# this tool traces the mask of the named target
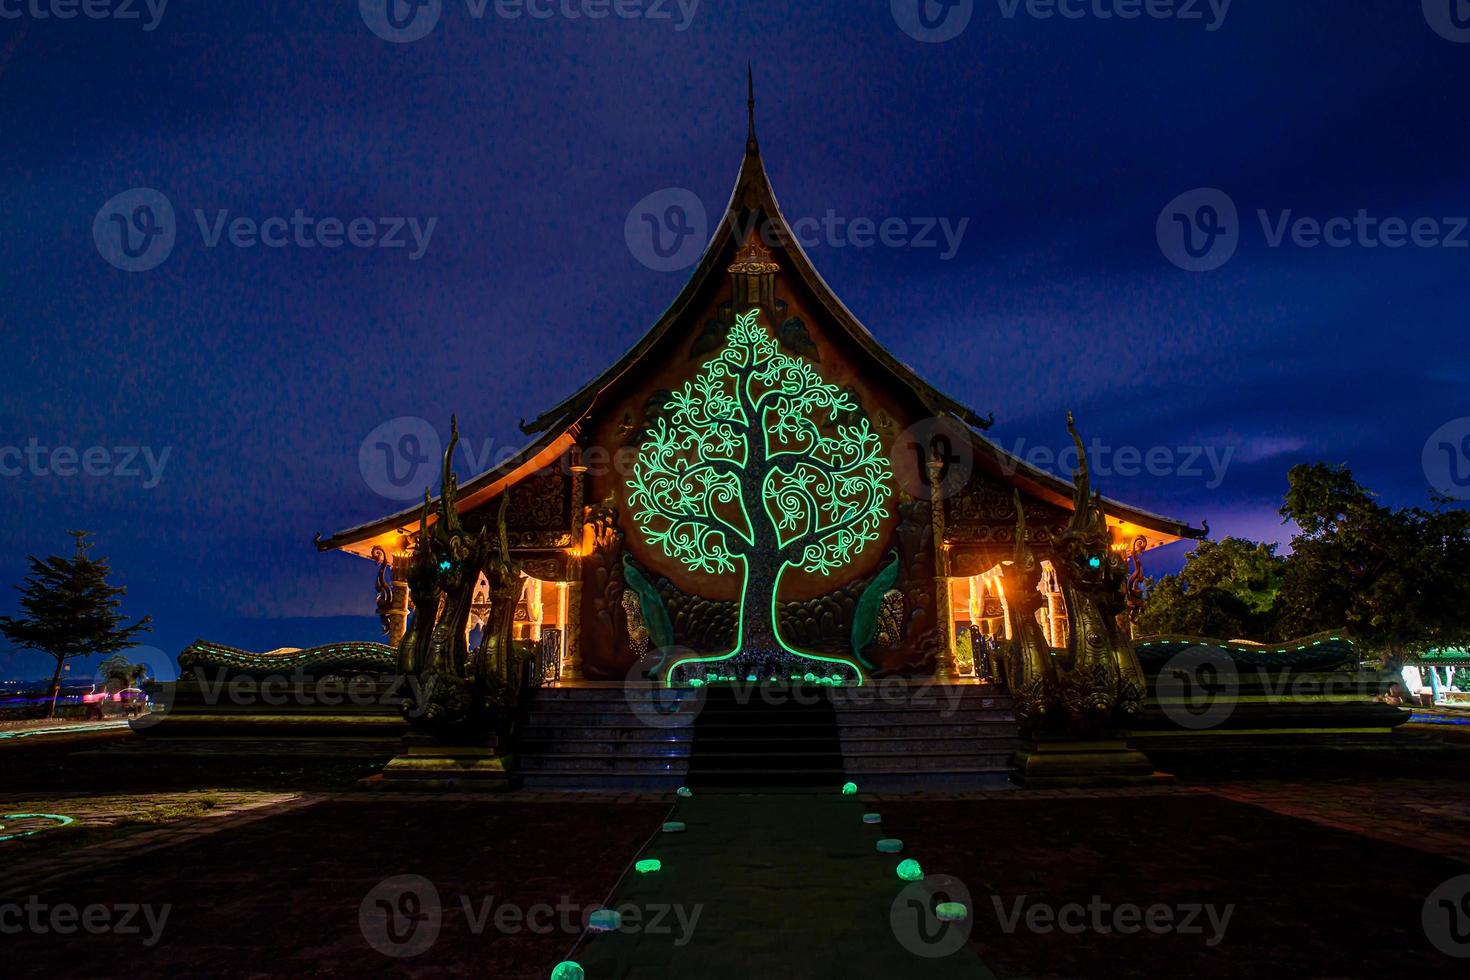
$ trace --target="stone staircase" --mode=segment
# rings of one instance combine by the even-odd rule
[[[716,687],[700,691],[610,686],[547,688],[536,692],[515,736],[515,771],[526,789],[665,790],[684,785],[735,789],[828,788],[852,779],[863,791],[954,790],[996,789],[1008,785],[1011,756],[1019,744],[1009,696],[988,685],[896,685],[875,683],[859,688],[825,689],[777,687],[766,696]]]
[[[685,784],[689,769],[693,725],[700,702],[696,691],[610,685],[602,686],[544,688],[535,692],[526,714],[516,729],[513,765],[521,786],[528,789],[624,790],[669,790]]]
[[[836,692],[835,705],[846,774],[863,791],[885,792],[1002,789],[1009,785],[1011,757],[1020,744],[1009,695],[993,685],[916,685],[904,689],[881,684]]]

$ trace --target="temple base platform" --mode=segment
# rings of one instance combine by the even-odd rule
[[[500,753],[497,738],[491,735],[475,744],[447,744],[430,736],[411,734],[403,738],[403,750],[389,762],[381,772],[361,781],[359,786],[372,791],[499,793],[511,790],[513,781],[509,768],[510,758]]]
[[[1038,736],[1025,740],[1013,757],[1011,778],[1017,785],[1032,789],[1107,787],[1172,782],[1173,776],[1156,771],[1149,758],[1130,744],[1127,736],[1115,735],[1086,740],[1066,736],[1052,737]]]

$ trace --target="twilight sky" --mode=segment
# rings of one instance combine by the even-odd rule
[[[1150,473],[1102,463],[1104,492],[1222,533],[1285,540],[1276,511],[1291,464],[1339,460],[1394,503],[1423,502],[1430,489],[1421,457],[1430,434],[1467,413],[1464,292],[1470,265],[1470,138],[1463,107],[1470,71],[1470,33],[1453,26],[1450,1],[1345,4],[1338,0],[1064,1],[1075,17],[1037,17],[1056,3],[962,0],[951,10],[916,0],[616,0],[431,0],[403,30],[427,36],[396,44],[381,0],[172,0],[88,0],[89,9],[137,16],[59,18],[76,0],[0,0],[0,323],[8,366],[0,396],[0,611],[10,612],[27,553],[69,551],[68,527],[92,529],[129,592],[127,611],[156,617],[149,643],[171,655],[197,636],[254,649],[376,636],[370,563],[314,551],[311,538],[399,509],[363,476],[358,450],[371,430],[399,416],[427,418],[446,436],[452,411],[477,459],[519,446],[518,420],[549,408],[634,343],[680,290],[687,271],[659,271],[625,225],[638,202],[686,189],[714,216],[723,209],[743,153],[745,60],[755,61],[762,152],[786,214],[838,228],[807,247],[821,273],[881,341],[943,391],[998,418],[992,437],[1022,454],[1064,449],[1067,407],[1110,454],[1125,446],[1170,462]],[[852,220],[901,222],[906,241],[938,221],[934,247],[866,240]],[[141,210],[135,188],[154,188],[174,210],[172,251]],[[47,674],[44,657],[0,651],[0,677]],[[119,251],[116,220],[149,249],[136,261]],[[1184,9],[1200,18],[1099,15]],[[1179,546],[1154,558],[1154,572],[1178,567]],[[1337,223],[1329,245],[1301,219]]]

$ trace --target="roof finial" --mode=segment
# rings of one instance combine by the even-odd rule
[[[747,154],[758,154],[758,146],[755,128],[755,102],[753,80],[753,68],[748,61],[747,71],[748,89],[748,129]]]

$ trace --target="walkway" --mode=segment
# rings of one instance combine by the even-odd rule
[[[589,976],[599,980],[757,977],[766,980],[893,980],[911,978],[982,980],[993,976],[963,943],[969,929],[919,919],[921,885],[906,885],[894,871],[904,856],[877,853],[880,828],[862,823],[864,806],[857,797],[843,797],[835,790],[829,795],[702,795],[681,801],[671,819],[687,823],[686,832],[658,834],[639,857],[659,859],[663,868],[651,874],[629,873],[608,907],[636,909],[645,925],[596,936],[575,955]],[[897,922],[892,919],[895,902],[900,905]],[[953,947],[953,955],[933,956]],[[663,916],[656,926],[650,916]]]

